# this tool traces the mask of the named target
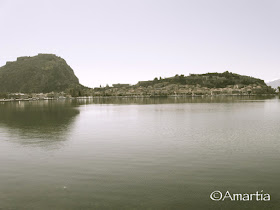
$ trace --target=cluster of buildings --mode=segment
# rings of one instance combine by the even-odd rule
[[[16,100],[20,101],[41,100],[47,100],[60,99],[64,99],[70,97],[71,99],[71,96],[69,95],[67,95],[63,92],[58,93],[52,92],[50,93],[32,93],[28,94],[24,93],[14,93],[8,94],[8,98],[7,99],[3,99],[1,100],[14,101],[12,100],[18,101]]]
[[[203,87],[199,85],[187,85],[164,83],[159,83],[147,86],[122,84],[118,84],[111,86],[113,87],[108,86],[99,88],[91,89],[89,93],[85,96],[75,97],[76,98],[101,97],[119,96],[120,97],[146,97],[169,96],[201,96],[230,95],[252,95],[271,94],[271,88],[267,86],[257,85],[259,84],[243,85],[229,85],[224,88],[213,88]],[[74,97],[69,94],[62,92],[52,92],[48,93],[34,93],[30,94],[18,93],[8,94],[8,97],[5,99],[1,99],[1,101],[5,101],[44,100],[51,100],[72,98]]]
[[[152,96],[189,96],[210,95],[249,95],[266,94],[267,92],[266,87],[255,84],[249,85],[229,85],[225,88],[212,88],[202,87],[199,85],[189,85],[169,84],[159,83],[152,86],[145,87],[136,85],[132,86],[117,86],[119,87],[113,86],[114,87],[96,88],[94,89],[93,96]]]

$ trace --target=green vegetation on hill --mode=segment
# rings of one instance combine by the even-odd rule
[[[7,62],[5,66],[0,67],[0,92],[5,93],[13,93],[17,92],[30,93],[39,93],[41,92],[45,93],[53,91],[59,92],[60,91],[64,91],[67,89],[75,89],[80,88],[79,80],[78,79],[71,68],[64,59],[52,54],[40,54],[33,57],[21,57],[17,58],[17,61],[11,62]]]
[[[250,95],[271,94],[275,94],[275,89],[267,86],[263,80],[247,76],[243,76],[226,71],[227,72],[221,73],[191,74],[188,76],[180,75],[175,75],[174,77],[166,78],[155,78],[154,80],[146,81],[140,81],[135,85],[129,86],[126,84],[118,84],[111,87],[95,88],[93,92],[94,97],[95,96],[158,96],[179,95],[183,96],[198,95]]]
[[[161,83],[175,84],[186,85],[200,85],[201,87],[214,88],[224,88],[230,85],[249,85],[254,84],[263,86],[267,86],[263,80],[247,76],[244,76],[236,74],[227,71],[223,73],[217,73],[195,74],[191,74],[188,76],[181,75],[177,75],[173,77],[163,79],[159,78],[160,79],[156,78],[152,81],[142,81],[138,82],[137,86],[141,86],[145,87]]]
[[[78,79],[75,75],[71,67],[67,64],[65,60],[53,54],[40,54],[33,57],[19,57],[15,62],[7,62],[5,66],[0,67],[0,98],[15,98],[20,97],[9,93],[27,93],[29,97],[33,93],[49,93],[43,95],[50,97],[57,95],[56,93],[60,92],[59,96],[70,96],[74,97],[85,96],[132,96],[141,97],[179,95],[183,96],[206,95],[244,95],[275,94],[275,89],[267,86],[263,80],[247,76],[235,74],[227,71],[223,73],[189,74],[189,76],[179,75],[175,75],[174,77],[164,78],[159,77],[149,81],[139,81],[136,85],[122,84],[115,84],[111,87],[109,86],[91,89],[80,85]]]

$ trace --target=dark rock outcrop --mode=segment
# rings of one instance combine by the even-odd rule
[[[31,57],[20,57],[16,59],[18,60],[13,62],[9,62],[4,66],[0,67],[0,92],[9,92],[38,93],[42,92],[44,93],[54,91],[58,92],[63,91],[67,89],[79,86],[79,81],[71,67],[67,64],[65,60],[53,54],[38,54],[37,56]]]

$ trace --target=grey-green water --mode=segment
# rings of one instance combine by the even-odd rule
[[[90,209],[280,209],[280,203],[280,100],[276,98],[216,97],[218,98],[180,98],[146,99],[102,99],[71,101],[45,101],[0,103],[0,209],[22,209],[26,210],[41,209],[65,210]],[[214,190],[227,191],[234,193],[254,193],[261,190],[271,195],[271,201],[212,201],[209,196]]]

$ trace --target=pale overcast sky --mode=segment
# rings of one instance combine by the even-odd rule
[[[41,53],[53,53],[65,59],[75,72],[82,84],[91,87],[115,83],[128,83],[133,84],[140,80],[148,80],[158,76],[167,77],[181,74],[232,71],[236,73],[253,76],[266,80],[272,80],[280,77],[280,0],[138,0],[29,0],[0,0],[0,66],[21,56],[31,56]]]

